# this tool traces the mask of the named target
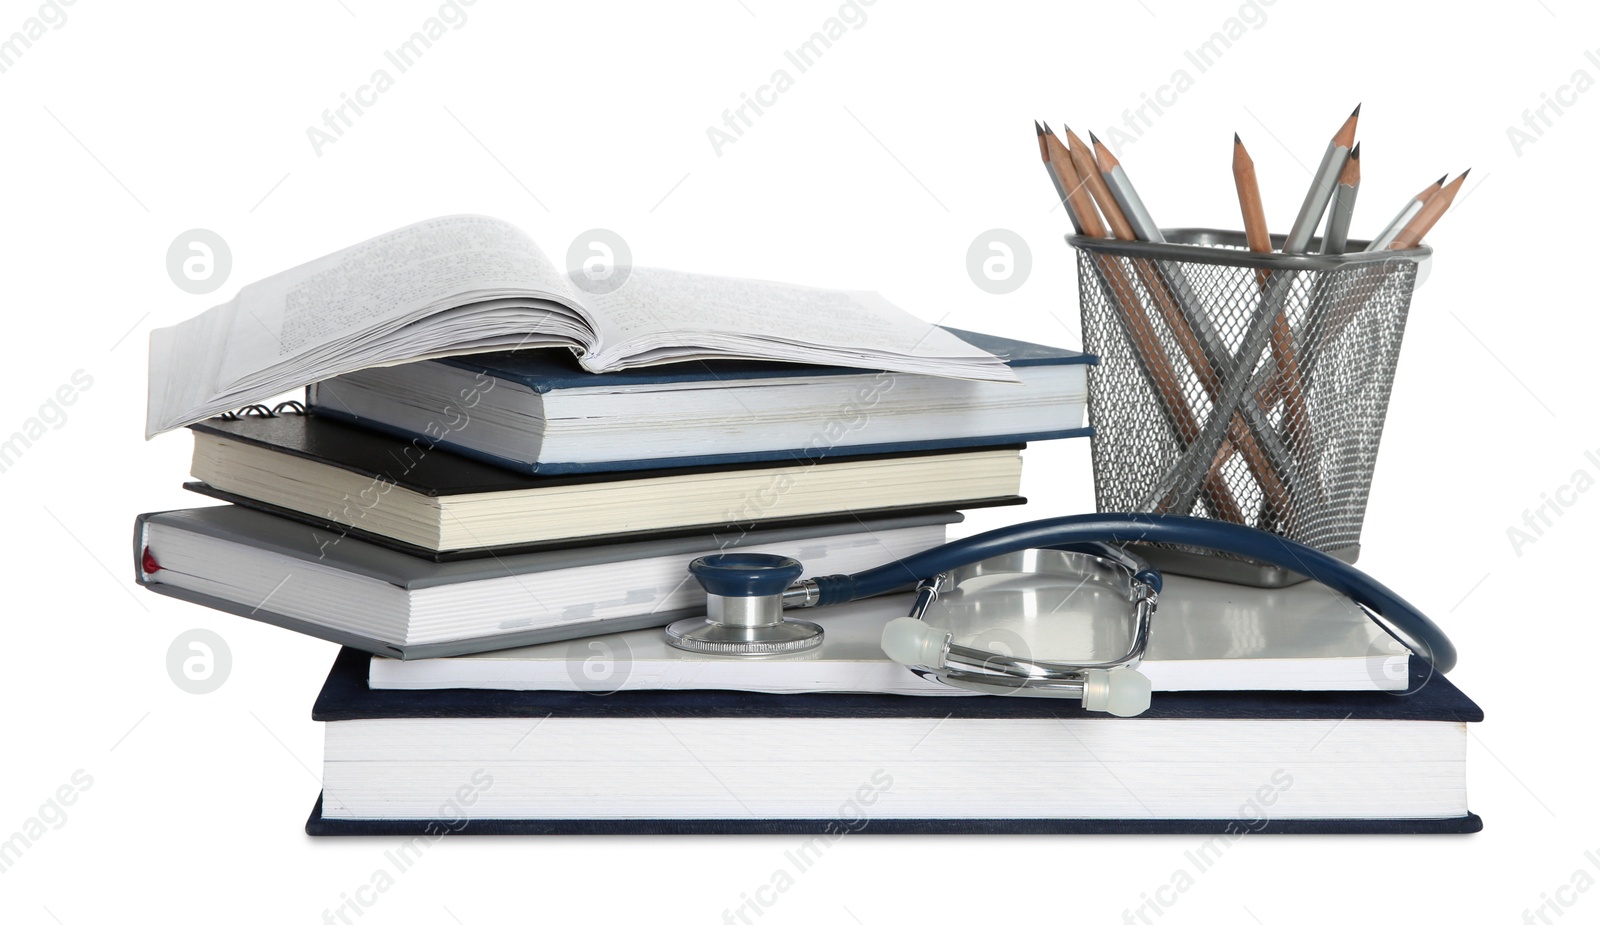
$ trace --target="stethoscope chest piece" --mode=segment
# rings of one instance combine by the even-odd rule
[[[688,569],[704,588],[707,596],[707,616],[682,619],[666,627],[666,639],[672,646],[689,651],[738,656],[766,656],[803,652],[822,644],[823,628],[815,623],[783,618],[784,596],[804,570],[802,564],[792,558],[754,553],[725,553],[697,558]]]

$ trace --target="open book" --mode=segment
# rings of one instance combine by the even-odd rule
[[[592,373],[690,360],[751,359],[852,367],[980,380],[1015,381],[1015,375],[1001,360],[894,306],[874,293],[837,291],[634,267],[622,287],[603,294],[587,292],[556,267],[526,234],[506,222],[483,216],[450,216],[411,225],[246,286],[233,299],[183,323],[152,332],[146,438],[292,389],[357,370],[446,356],[537,346],[570,347]]]

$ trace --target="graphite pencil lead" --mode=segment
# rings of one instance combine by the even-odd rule
[[[1349,157],[1351,159],[1359,159],[1360,153],[1361,143],[1357,142],[1350,152]]]
[[[1235,145],[1242,145],[1242,141],[1238,133],[1234,132],[1233,141]]]
[[[1448,177],[1448,172],[1440,177],[1436,182],[1435,180],[1435,185],[1442,186]]]
[[[1044,134],[1044,129],[1037,120],[1034,120],[1034,123],[1036,131],[1036,135],[1041,136]]]
[[[1360,102],[1351,113],[1351,117],[1358,117],[1360,113],[1361,107]]]

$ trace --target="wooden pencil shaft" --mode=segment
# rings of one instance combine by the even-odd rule
[[[1110,284],[1112,302],[1119,308],[1127,332],[1152,383],[1159,392],[1159,400],[1170,416],[1180,443],[1187,445],[1200,431],[1172,364],[1143,308],[1137,291],[1119,263],[1113,257],[1098,261]],[[1134,233],[1100,173],[1086,145],[1068,130],[1067,146],[1071,169],[1077,172],[1080,187],[1087,187],[1093,200],[1087,207],[1091,213],[1097,203],[1118,240],[1134,240]],[[1243,515],[1221,475],[1207,471],[1205,478],[1205,490],[1209,498],[1223,510],[1224,518],[1243,523]],[[1156,295],[1164,290],[1152,276],[1152,266],[1146,261],[1136,261],[1137,270],[1156,303],[1163,301]],[[1252,439],[1253,453],[1247,457],[1261,462],[1261,452]],[[1194,335],[1180,320],[1173,329]],[[1202,357],[1196,369],[1210,370]],[[1173,318],[1168,317],[1169,326],[1174,326]],[[1244,431],[1243,425],[1231,432]]]
[[[1045,127],[1036,121],[1035,125],[1037,142],[1041,160],[1058,198],[1063,206],[1076,233],[1081,235],[1082,231],[1081,223],[1069,203],[1066,189],[1060,177],[1051,162]]]
[[[1261,253],[1271,252],[1272,247],[1261,196],[1253,163],[1242,144],[1236,142],[1233,170],[1241,213],[1246,235],[1247,246],[1252,252]],[[1265,282],[1263,273],[1261,283]]]
[[[1141,371],[1156,392],[1157,401],[1180,447],[1189,448],[1202,430],[1189,406],[1170,361],[1162,347],[1153,325],[1143,311],[1131,283],[1115,259],[1090,255],[1101,271],[1096,274],[1108,302],[1117,309]],[[1203,486],[1218,518],[1237,523],[1245,523],[1244,515],[1221,473],[1208,470]]]
[[[1280,396],[1287,401],[1284,429],[1293,436],[1306,418],[1303,385],[1292,332],[1286,313],[1280,312],[1274,320],[1271,333],[1272,366],[1276,373],[1266,389],[1253,391],[1256,395],[1256,408],[1271,408]],[[1272,247],[1253,162],[1242,142],[1235,136],[1233,171],[1249,250],[1258,253],[1269,253]],[[1270,276],[1270,271],[1257,270],[1257,285],[1266,291]]]
[[[1196,329],[1210,330],[1207,317],[1198,305],[1180,306],[1164,275],[1153,261],[1135,259],[1131,263],[1208,396],[1214,398],[1220,388],[1221,362],[1220,340],[1212,333],[1213,349],[1209,351],[1202,344]],[[1273,507],[1281,509],[1287,501],[1279,471],[1287,460],[1270,458],[1251,431],[1240,409],[1230,411],[1229,434],[1246,458],[1247,465]],[[1131,241],[1137,236],[1100,172],[1088,145],[1068,129],[1066,139],[1074,166],[1081,176],[1086,176],[1093,197],[1118,240]],[[1271,433],[1265,421],[1257,423],[1260,433]]]
[[[1080,178],[1088,188],[1094,202],[1104,216],[1115,238],[1119,240],[1135,240],[1134,231],[1112,195],[1104,178],[1100,173],[1088,146],[1069,129],[1066,132],[1066,140],[1073,165]]]
[[[1397,235],[1387,249],[1404,249],[1416,246],[1427,233],[1449,208],[1460,189],[1467,174],[1464,172],[1441,189],[1439,193],[1429,198],[1418,212]]]
[[[1090,194],[1073,164],[1071,156],[1064,144],[1054,134],[1046,134],[1046,141],[1051,163],[1066,190],[1069,211],[1075,215],[1075,225],[1080,229],[1080,233],[1093,237],[1104,237],[1108,234],[1101,221]]]
[[[1265,352],[1274,325],[1292,290],[1293,274],[1274,274],[1263,297],[1263,307],[1244,332],[1238,351],[1239,362],[1224,381],[1213,407],[1236,408],[1245,397],[1252,383],[1255,361]],[[1178,510],[1192,505],[1212,460],[1226,437],[1227,430],[1233,419],[1232,415],[1213,414],[1206,424],[1199,439],[1184,452],[1151,494],[1150,501],[1175,497]]]
[[[1052,163],[1046,159],[1044,166],[1055,190],[1058,198],[1067,214],[1076,234],[1083,234],[1083,229],[1081,223],[1069,200],[1067,190]]]
[[[1215,397],[1221,386],[1222,350],[1203,308],[1194,304],[1181,305],[1166,276],[1153,261],[1137,259],[1132,261],[1136,272],[1186,359],[1210,397]],[[1240,408],[1228,412],[1230,438],[1245,456],[1247,465],[1273,509],[1282,511],[1288,500],[1279,471],[1287,460],[1283,457],[1272,458],[1256,439],[1256,433],[1271,434],[1271,427],[1263,420],[1256,422],[1256,432],[1252,431]],[[1117,240],[1134,241],[1137,235],[1100,172],[1091,150],[1069,129],[1065,138],[1074,166],[1081,176],[1087,176],[1089,189]],[[1211,350],[1201,343],[1200,330],[1211,334]],[[1130,289],[1130,294],[1138,301],[1137,294]]]

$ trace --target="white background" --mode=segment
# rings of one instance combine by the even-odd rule
[[[838,8],[836,3],[532,4],[482,0],[336,142],[315,155],[305,131],[386,63],[383,57],[439,9],[431,0],[300,0],[254,5],[80,1],[0,77],[6,332],[0,436],[20,427],[80,368],[94,383],[3,475],[7,583],[0,839],[18,829],[80,768],[94,784],[0,879],[6,921],[81,924],[145,913],[165,921],[320,921],[383,864],[392,840],[310,840],[300,829],[317,791],[322,735],[308,711],[336,650],[328,644],[135,589],[127,553],[134,515],[196,503],[181,488],[191,447],[180,433],[142,441],[147,334],[225,299],[244,283],[417,219],[470,210],[512,220],[559,256],[577,233],[599,225],[625,236],[638,263],[878,290],[926,319],[1073,347],[1078,344],[1075,272],[1029,125],[1036,118],[1104,131],[1184,68],[1194,83],[1120,156],[1161,224],[1238,227],[1229,145],[1236,129],[1254,152],[1273,231],[1286,230],[1329,135],[1359,101],[1365,172],[1354,234],[1365,237],[1438,173],[1474,167],[1463,197],[1430,236],[1438,257],[1414,303],[1367,521],[1362,565],[1442,621],[1462,649],[1455,680],[1487,710],[1469,745],[1471,803],[1487,828],[1472,838],[1254,837],[1235,845],[1160,921],[1341,922],[1376,911],[1383,918],[1520,922],[1600,849],[1593,789],[1592,655],[1597,641],[1590,587],[1600,491],[1562,493],[1574,502],[1537,541],[1514,550],[1506,531],[1583,471],[1600,478],[1594,392],[1593,157],[1600,93],[1585,92],[1519,153],[1506,130],[1593,63],[1600,27],[1592,8],[1571,0],[1446,7],[1395,2],[1274,5],[1203,73],[1185,57],[1241,10],[1234,1],[951,5],[881,0],[732,145],[715,154],[705,130],[762,84]],[[720,920],[767,880],[797,838],[454,839],[438,844],[358,921]],[[919,838],[861,835],[839,843],[758,921],[889,923],[911,910],[950,919],[1034,915],[1117,922],[1170,876],[1199,838]],[[1087,443],[1035,445],[1027,454],[1028,508],[973,515],[972,528],[1092,509]],[[967,245],[993,227],[1012,228],[1032,245],[1032,276],[1012,295],[986,296],[966,276]],[[164,254],[178,233],[200,226],[232,245],[233,276],[216,294],[187,295],[167,278]],[[234,656],[229,680],[210,695],[185,694],[167,677],[167,646],[193,626],[220,632]],[[1600,893],[1566,891],[1568,920],[1600,916]],[[36,1],[3,0],[0,37],[36,13]]]

